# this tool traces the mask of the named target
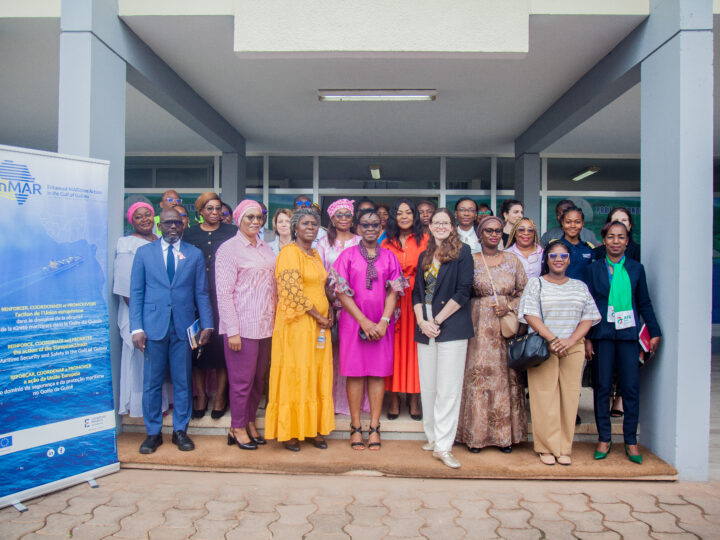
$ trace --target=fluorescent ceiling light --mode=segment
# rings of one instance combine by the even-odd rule
[[[381,178],[381,173],[380,166],[378,165],[371,165],[369,168],[372,179],[376,180],[380,180]]]
[[[434,101],[437,96],[437,90],[430,89],[335,89],[319,89],[317,93],[319,101],[330,101],[343,102],[348,101],[363,102],[394,101]]]
[[[579,181],[598,172],[601,168],[597,166],[591,166],[577,173],[572,179],[574,181]]]

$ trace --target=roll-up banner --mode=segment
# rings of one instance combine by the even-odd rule
[[[115,422],[113,407],[108,321],[107,220],[108,162],[9,147],[0,146],[0,479],[0,508],[11,504],[118,470]]]

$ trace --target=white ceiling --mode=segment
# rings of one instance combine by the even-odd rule
[[[246,137],[250,152],[267,152],[367,154],[380,153],[436,154],[513,154],[513,140],[570,86],[642,21],[639,16],[531,16],[529,54],[520,59],[397,58],[393,59],[241,58],[233,53],[233,21],[231,17],[163,17],[126,17],[133,30],[187,82]],[[0,143],[54,150],[56,146],[58,54],[59,23],[57,19],[0,19]],[[640,94],[638,86],[549,148],[551,154],[640,154]],[[208,152],[215,148],[134,89],[127,86],[126,151],[130,152]],[[384,104],[318,103],[315,94],[317,88],[438,88],[437,102]],[[716,110],[716,128],[720,121]]]

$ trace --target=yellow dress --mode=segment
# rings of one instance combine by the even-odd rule
[[[323,316],[327,316],[329,305],[325,292],[326,272],[317,252],[311,257],[293,243],[282,248],[277,258],[275,274],[278,287],[278,303],[272,342],[272,358],[270,372],[269,395],[265,419],[265,437],[284,441],[329,434],[334,428],[333,378],[332,348],[330,330],[325,331],[325,347],[317,349],[317,340],[320,330],[315,319],[306,313],[314,306]]]

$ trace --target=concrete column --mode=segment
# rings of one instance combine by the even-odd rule
[[[235,152],[223,152],[222,157],[221,174],[222,200],[227,203],[233,208],[242,200],[245,198],[246,184],[246,162],[245,155]]]
[[[673,7],[670,20],[679,31],[642,62],[641,151],[642,254],[655,311],[664,333],[658,356],[641,371],[641,443],[678,468],[682,480],[707,481],[709,441],[711,333],[711,286],[713,213],[713,71],[712,3],[692,0],[670,0],[662,8]]]
[[[58,153],[105,159],[110,162],[108,200],[108,247],[107,260],[112,369],[114,394],[117,400],[119,385],[121,342],[117,329],[117,298],[112,294],[113,264],[116,241],[123,233],[124,168],[125,148],[126,64],[92,32],[93,8],[99,9],[100,4],[93,5],[89,1],[63,0],[62,5],[59,66]],[[103,2],[101,7],[113,9],[113,2]]]
[[[514,177],[515,185],[515,198],[524,203],[524,215],[533,219],[536,223],[540,223],[540,198],[541,176],[541,164],[539,154],[533,153],[525,153],[515,158],[515,173]],[[502,218],[499,213],[500,211],[500,204],[498,204],[498,216]]]

